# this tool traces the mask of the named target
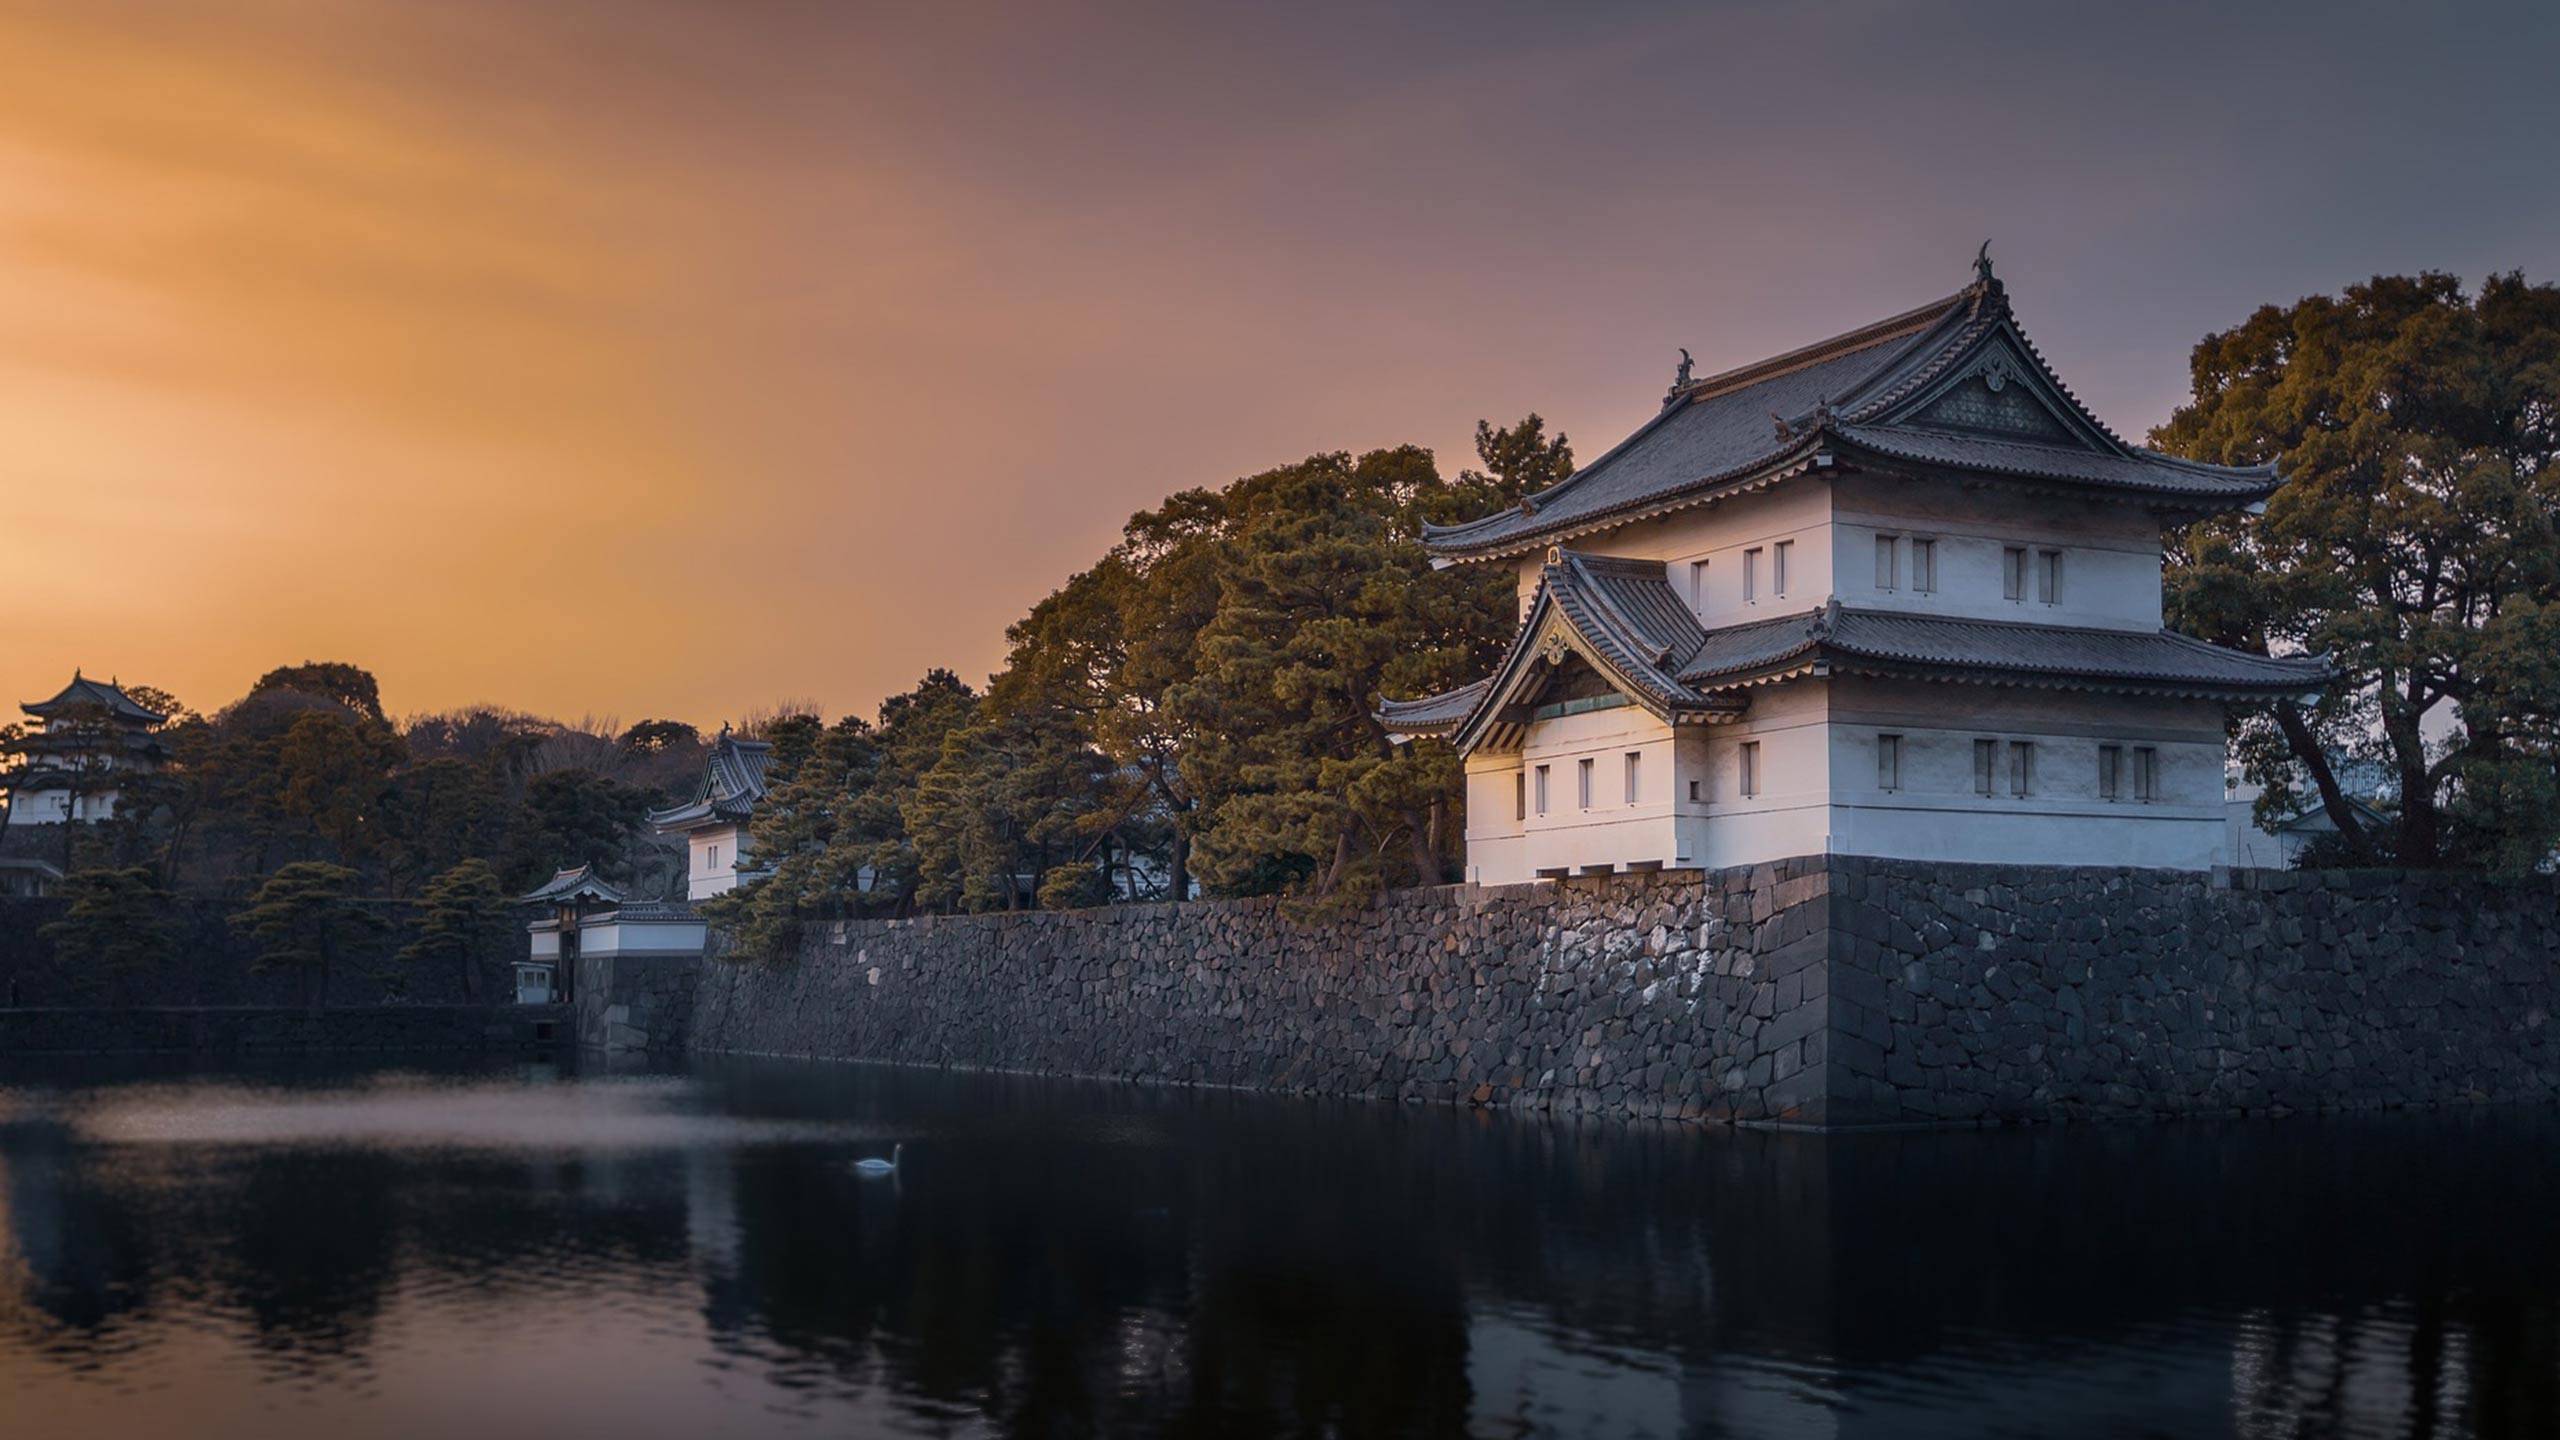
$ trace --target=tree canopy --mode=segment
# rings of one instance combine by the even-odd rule
[[[2245,649],[2326,654],[2341,677],[2317,705],[2277,704],[2244,720],[2239,739],[2244,762],[2278,804],[2298,795],[2317,802],[2336,825],[2346,859],[2415,865],[2532,869],[2560,844],[2560,745],[2560,468],[2560,289],[2504,274],[2468,296],[2453,276],[2388,277],[2257,313],[2196,347],[2192,400],[2153,435],[2156,444],[2181,455],[2223,463],[2277,462],[2287,480],[2259,517],[2227,516],[2193,526],[2170,547],[2167,598],[2174,626]],[[2341,774],[2353,762],[2386,776],[2383,826],[2368,824]]]

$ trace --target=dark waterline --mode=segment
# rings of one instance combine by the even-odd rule
[[[545,1068],[187,1073],[135,1064],[60,1062],[0,1070],[0,1436],[42,1436],[1479,1435],[2068,1436],[2560,1435],[2560,1246],[2554,1236],[2560,1114],[2521,1109],[2148,1127],[1823,1137],[1511,1117],[784,1062],[709,1063],[679,1074],[565,1076]],[[906,1141],[895,1179],[858,1179],[850,1162]]]

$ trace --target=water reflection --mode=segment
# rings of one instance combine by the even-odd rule
[[[1813,1139],[743,1061],[660,1077],[498,1073],[188,1077],[57,1071],[0,1079],[0,1393],[29,1433],[394,1434],[1610,1435],[2484,1435],[2560,1433],[2560,1316],[2550,1112],[2511,1110],[2348,1121]],[[895,1180],[861,1180],[848,1163],[898,1137],[909,1143]]]

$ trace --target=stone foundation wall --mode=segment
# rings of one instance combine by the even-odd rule
[[[1824,1126],[1956,1123],[2560,1098],[2560,883],[2399,874],[2242,872],[2225,883],[2185,872],[1954,865],[1819,857],[1727,871],[1399,893],[1340,921],[1301,925],[1270,900],[827,925],[781,962],[714,958],[703,966],[686,1016],[674,972],[582,992],[625,1011],[627,1048],[654,1048],[689,1019],[692,1047],[1357,1096]]]
[[[2473,877],[2397,872],[2235,872],[2225,886],[2199,874],[1837,860],[1831,862],[1834,1095],[1845,1116],[1899,1122],[2357,1108],[2560,1096],[2560,884],[2545,876],[2504,885]]]
[[[1403,892],[1330,924],[1300,924],[1269,900],[1114,907],[1089,911],[852,922],[822,927],[789,962],[714,959],[703,968],[691,1039],[698,1049],[1054,1073],[1327,1095],[1449,1101],[1721,1119],[1821,1121],[1824,1034],[1804,995],[1820,988],[1826,879],[1817,860],[1722,872]]]
[[[584,1048],[612,1053],[680,1053],[687,1045],[688,1027],[699,986],[702,961],[699,956],[646,955],[603,958],[582,955],[576,963],[572,996],[577,1043]]]

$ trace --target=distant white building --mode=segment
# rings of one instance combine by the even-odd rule
[[[686,803],[652,813],[647,819],[660,834],[684,834],[688,849],[687,901],[635,901],[585,864],[562,870],[522,899],[547,911],[529,925],[528,956],[517,965],[519,1003],[574,1002],[580,961],[657,960],[701,954],[707,927],[691,903],[728,891],[759,874],[745,859],[751,847],[747,826],[757,802],[766,796],[770,747],[766,742],[736,738],[725,724],[711,747],[702,778]]]
[[[687,802],[649,815],[649,823],[661,834],[683,834],[688,846],[688,899],[698,901],[727,891],[758,874],[746,861],[753,844],[747,828],[756,804],[768,794],[767,776],[771,747],[767,742],[737,738],[725,723],[712,745],[703,776]]]
[[[2283,806],[2270,818],[2261,819],[2256,811],[2262,788],[2246,779],[2235,766],[2225,776],[2225,838],[2223,862],[2234,867],[2288,869],[2299,864],[2306,849],[2339,832],[2324,807],[2316,802]],[[2338,781],[2348,789],[2347,802],[2369,831],[2386,831],[2392,822],[2371,800],[2380,792],[2368,767],[2346,765],[2338,767]]]
[[[24,703],[20,708],[35,724],[23,745],[27,767],[10,797],[10,824],[21,825],[102,821],[113,817],[124,778],[159,770],[167,756],[153,729],[169,718],[135,702],[114,682],[97,682],[76,672],[70,683],[49,700]]]
[[[50,895],[63,879],[69,836],[61,827],[105,821],[114,817],[124,784],[136,775],[155,772],[167,762],[165,749],[154,731],[168,718],[134,701],[114,682],[96,682],[76,672],[70,683],[50,699],[20,705],[32,728],[18,746],[18,768],[8,778],[5,813],[0,813],[0,896],[19,897]]]
[[[1822,852],[1958,861],[2208,868],[2225,850],[2225,702],[2314,692],[2329,678],[2323,663],[2225,650],[2162,628],[2162,527],[2263,501],[2280,483],[2272,467],[2230,468],[2181,460],[2126,444],[2080,405],[2027,340],[1986,260],[1975,284],[1947,298],[1776,358],[1697,381],[1682,373],[1658,416],[1593,464],[1509,511],[1425,533],[1436,563],[1498,565],[1516,573],[1521,629],[1491,676],[1456,691],[1380,707],[1390,731],[1448,737],[1466,757],[1468,876],[1485,884],[1631,869],[1717,868]]]
[[[620,889],[596,875],[588,865],[560,871],[522,900],[545,907],[548,913],[530,923],[528,956],[516,964],[518,1004],[568,1003],[575,1000],[580,960],[609,961],[625,957],[648,959],[698,955],[705,945],[706,925],[687,903],[631,901]]]

